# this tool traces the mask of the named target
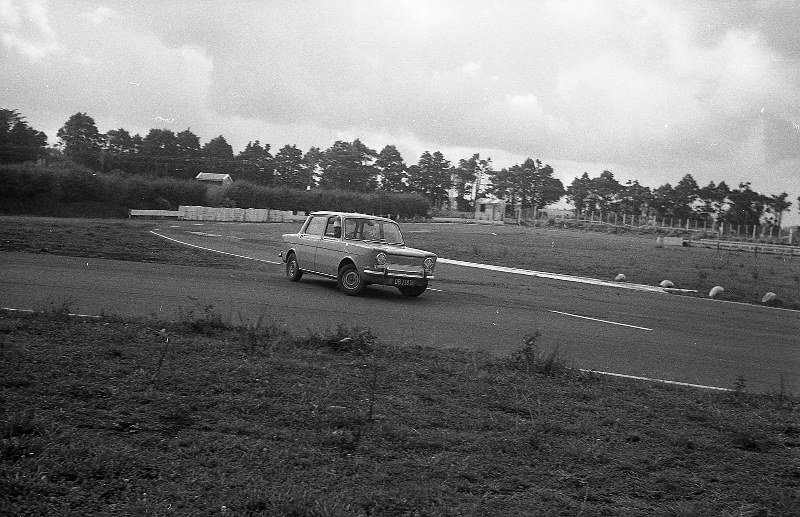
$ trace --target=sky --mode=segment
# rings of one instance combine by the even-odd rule
[[[609,169],[623,183],[632,179],[652,188],[692,175],[701,186],[722,181],[735,188],[744,181],[764,195],[787,193],[793,204],[783,223],[800,225],[800,2],[789,0],[648,0],[346,1],[66,0],[0,0],[0,108],[16,109],[54,145],[57,131],[77,111],[91,115],[101,132],[122,128],[145,136],[150,129],[192,130],[203,143],[222,134],[238,154],[250,140],[270,145],[273,154],[286,144],[327,149],[336,141],[359,139],[376,151],[395,144],[407,164],[416,164],[423,151],[439,151],[454,164],[479,152],[497,170],[534,158],[550,165],[566,186],[585,172],[592,178]]]

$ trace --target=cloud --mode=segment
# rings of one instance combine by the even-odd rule
[[[111,18],[114,14],[113,10],[106,6],[99,6],[92,11],[88,12],[83,12],[80,16],[95,25],[99,25],[104,23]]]
[[[55,37],[50,25],[48,5],[44,2],[35,0],[30,0],[26,2],[17,2],[13,0],[0,0],[0,39],[5,47],[12,49],[33,62],[40,61],[48,56],[61,51],[62,47]]]

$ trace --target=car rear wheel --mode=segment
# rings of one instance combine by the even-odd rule
[[[405,296],[410,297],[415,297],[419,296],[426,290],[427,286],[398,286],[399,291]]]
[[[349,296],[359,295],[366,287],[366,283],[359,274],[355,265],[351,263],[342,266],[339,270],[337,278],[337,283],[340,290],[345,294]]]
[[[295,282],[300,280],[303,274],[298,265],[295,254],[293,253],[288,256],[286,264],[286,275],[289,280]]]

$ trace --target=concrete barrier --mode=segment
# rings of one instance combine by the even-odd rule
[[[131,209],[129,212],[129,217],[131,218],[135,217],[156,218],[174,218],[179,219],[183,216],[182,211],[158,210]]]
[[[246,209],[238,208],[191,206],[181,206],[178,211],[184,214],[180,218],[185,220],[202,221],[237,222],[251,222],[255,223],[276,222],[304,222],[307,216],[305,212],[299,212],[264,209],[258,209],[250,208]]]

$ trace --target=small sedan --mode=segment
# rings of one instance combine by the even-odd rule
[[[286,265],[286,274],[290,281],[299,281],[304,273],[314,274],[336,279],[339,289],[346,295],[358,295],[369,284],[396,286],[404,296],[416,297],[423,293],[432,279],[437,257],[434,253],[406,247],[398,224],[391,219],[363,214],[325,211],[311,213],[306,220],[298,233],[282,235],[283,246],[279,255]]]

